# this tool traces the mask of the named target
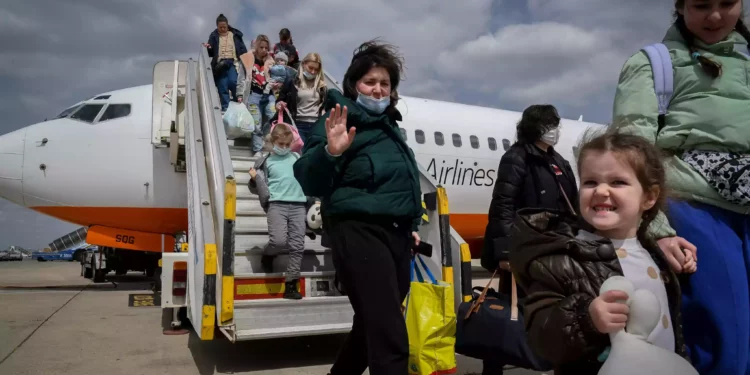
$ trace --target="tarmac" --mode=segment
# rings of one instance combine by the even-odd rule
[[[107,375],[158,374],[200,375],[217,374],[327,374],[344,339],[343,335],[316,336],[232,343],[217,331],[214,341],[200,341],[195,334],[172,336],[162,335],[162,324],[170,319],[158,306],[129,307],[130,294],[150,295],[150,280],[137,273],[120,276],[109,275],[105,283],[94,284],[80,276],[80,264],[76,262],[40,262],[26,259],[22,262],[0,262],[0,346],[0,375],[50,374]],[[481,361],[457,355],[458,374],[481,374]],[[505,375],[530,375],[541,373],[520,369],[506,369]]]

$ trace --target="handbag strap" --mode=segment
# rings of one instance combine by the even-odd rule
[[[513,321],[518,321],[518,306],[517,285],[516,280],[513,274],[511,273],[512,286],[511,291],[511,315],[510,319]]]
[[[411,266],[412,273],[411,277],[411,281],[414,281],[415,274],[419,282],[425,282],[424,278],[421,273],[418,266],[416,264],[417,259],[418,259],[428,277],[428,281],[433,284],[437,285],[438,283],[437,279],[434,276],[420,255],[421,254],[416,254],[412,257]]]
[[[296,124],[288,108],[284,106],[284,110],[285,112],[288,116],[291,124],[296,130],[297,128]],[[279,116],[280,122],[282,118],[282,117],[281,113]]]
[[[495,277],[497,273],[497,268],[492,275],[486,286],[485,286],[477,299],[473,301],[469,309],[465,315],[464,319],[468,319],[471,315],[479,310],[479,307],[484,301],[491,284]]]
[[[557,182],[561,192],[573,216],[577,216],[577,214],[570,201],[558,178]]]
[[[482,291],[480,295],[472,304],[465,315],[463,319],[468,319],[472,314],[478,312],[480,305],[485,301],[486,295],[492,282],[497,274],[498,270],[496,269],[487,284]],[[517,283],[514,275],[511,272],[511,304],[510,306],[511,310],[510,319],[517,322],[519,313],[518,304],[518,298]]]

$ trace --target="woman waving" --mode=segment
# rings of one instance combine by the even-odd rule
[[[295,174],[306,195],[320,197],[325,230],[330,239],[337,274],[347,293],[355,313],[352,330],[331,371],[332,375],[360,374],[369,366],[370,374],[406,375],[409,351],[406,327],[400,307],[409,289],[410,245],[420,239],[416,232],[422,213],[419,174],[414,155],[401,136],[397,123],[402,117],[395,107],[402,68],[401,60],[391,46],[368,42],[357,50],[343,79],[344,93],[332,89],[328,90],[324,107],[327,113],[316,122],[301,157],[294,166]]]

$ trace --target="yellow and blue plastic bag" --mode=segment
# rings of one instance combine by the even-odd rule
[[[409,375],[434,375],[453,374],[457,372],[455,352],[456,318],[454,304],[453,285],[437,281],[418,253],[411,261],[411,282],[410,291],[406,298],[405,317],[408,335],[409,347]],[[416,263],[418,259],[429,280],[425,281]]]

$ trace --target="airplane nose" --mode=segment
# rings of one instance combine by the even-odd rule
[[[0,197],[7,199],[18,204],[23,205],[22,185],[22,176],[24,152],[24,147],[26,132],[25,128],[0,136]]]

